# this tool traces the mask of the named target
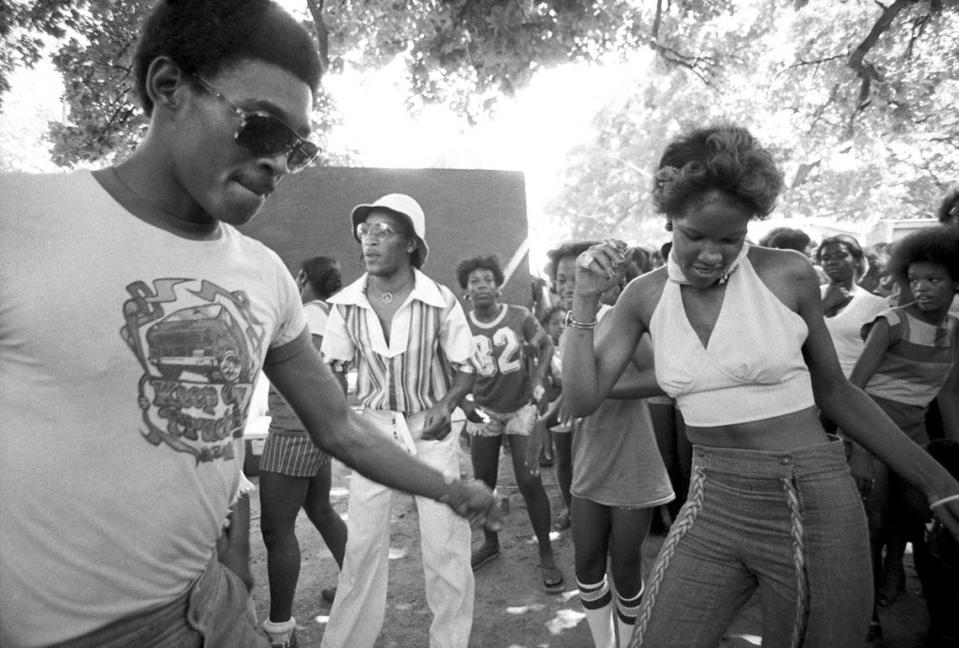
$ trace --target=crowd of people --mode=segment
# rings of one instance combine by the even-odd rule
[[[277,254],[235,229],[252,218],[286,175],[304,169],[319,153],[308,134],[322,66],[311,35],[291,15],[270,0],[166,2],[159,2],[142,27],[134,58],[138,94],[150,125],[130,157],[104,170],[41,175],[9,174],[0,179],[0,408],[0,645],[12,648],[42,646],[136,647],[268,646],[274,643],[251,612],[249,500],[240,491],[243,431],[256,378],[263,371],[317,448],[355,469],[352,497],[380,498],[389,487],[416,495],[437,524],[423,538],[436,537],[443,525],[467,547],[439,546],[438,585],[456,587],[457,595],[430,592],[437,605],[454,609],[437,624],[456,634],[448,645],[466,645],[471,618],[472,574],[468,563],[470,522],[495,529],[502,519],[490,489],[478,480],[462,479],[445,458],[414,457],[415,444],[400,445],[387,435],[416,427],[441,440],[449,431],[449,410],[472,383],[471,342],[464,314],[449,292],[423,279],[424,310],[451,315],[430,325],[443,350],[412,334],[399,316],[387,347],[380,324],[370,329],[369,364],[357,363],[365,387],[404,361],[401,345],[422,343],[435,361],[408,385],[392,380],[370,387],[367,413],[354,413],[335,374],[316,351],[298,285]],[[310,501],[323,509],[322,478],[275,479],[273,494],[281,501],[269,532],[276,586],[276,615],[285,617],[294,576],[296,547],[284,540],[291,508]],[[346,617],[362,595],[371,597],[361,625],[370,626],[386,575],[357,559],[360,548],[376,547],[357,509],[349,519],[339,588],[334,597]],[[371,282],[377,305],[395,311],[411,290],[409,272]],[[331,309],[322,342],[333,354],[348,347],[354,319],[346,323]],[[371,218],[375,237],[394,234],[389,223]],[[407,256],[401,243],[380,256],[391,263]],[[423,260],[426,245],[406,243]],[[363,292],[346,287],[336,297]],[[448,558],[457,549],[463,561]]]
[[[553,550],[550,528],[571,532],[579,598],[596,648],[715,647],[746,601],[759,592],[764,647],[859,646],[883,633],[876,607],[891,604],[903,585],[903,548],[911,542],[930,614],[929,645],[959,644],[959,190],[947,195],[938,210],[939,224],[870,250],[844,234],[816,242],[800,231],[777,229],[758,242],[749,241],[748,224],[773,212],[784,185],[771,154],[743,127],[712,126],[681,134],[667,146],[654,173],[652,197],[672,240],[656,249],[614,239],[568,242],[550,252],[548,292],[528,305],[503,303],[504,271],[494,254],[464,258],[455,272],[467,303],[423,271],[429,254],[427,215],[415,197],[395,192],[356,206],[343,220],[361,251],[364,273],[346,285],[336,258],[305,259],[295,279],[275,253],[235,229],[251,219],[285,176],[305,168],[317,155],[309,117],[322,70],[320,59],[304,27],[270,0],[176,2],[161,1],[142,27],[135,57],[137,89],[150,126],[131,157],[103,170],[0,178],[7,205],[0,216],[0,539],[0,645],[19,647],[297,646],[293,605],[301,561],[294,521],[303,508],[341,568],[337,582],[322,593],[332,604],[323,647],[372,648],[382,628],[387,600],[390,506],[396,490],[416,498],[432,648],[466,648],[471,642],[476,572],[499,557],[502,516],[493,493],[504,445],[536,537],[542,590],[562,593],[568,582]],[[270,593],[269,618],[257,621],[251,605],[249,495],[242,486],[242,436],[255,383],[261,373],[270,381],[270,429],[260,466],[259,496]],[[352,468],[346,522],[330,506],[331,457]],[[474,479],[460,474],[461,439],[451,420],[457,406],[464,411]],[[653,565],[642,566],[642,545],[653,527],[669,529]],[[555,468],[561,501],[555,515],[540,475],[542,468]],[[347,396],[347,372],[355,375],[355,391]]]
[[[900,286],[897,299],[860,323],[865,343],[847,379],[836,353],[835,331],[826,325],[857,297],[849,278],[861,251],[853,239],[827,239],[816,254],[829,269],[820,272],[805,253],[748,243],[747,224],[770,213],[782,188],[782,177],[769,153],[744,129],[725,125],[681,135],[666,148],[655,175],[653,198],[673,235],[665,266],[628,284],[609,315],[601,319],[603,295],[622,276],[628,257],[625,243],[605,240],[577,258],[574,295],[563,352],[564,396],[573,415],[592,416],[606,397],[615,393],[646,333],[650,336],[657,384],[675,401],[693,451],[687,496],[651,571],[629,646],[715,646],[734,616],[757,589],[761,600],[763,645],[786,646],[858,645],[882,632],[873,613],[870,550],[885,541],[888,556],[894,556],[896,535],[924,542],[913,521],[908,528],[894,523],[891,490],[912,495],[920,529],[931,513],[954,529],[954,476],[921,447],[926,430],[904,431],[906,421],[923,429],[930,402],[936,399],[945,436],[957,440],[959,381],[955,367],[958,321],[953,314],[959,268],[959,232],[953,216],[957,194],[948,196],[942,224],[895,242],[888,271]],[[945,645],[955,641],[954,620],[940,618],[929,636]],[[883,492],[878,463],[902,481]],[[872,470],[864,479],[854,460],[865,452]],[[873,501],[887,515],[870,518],[867,534],[866,513]],[[787,243],[805,247],[808,237],[789,235]],[[839,435],[828,435],[825,419]]]

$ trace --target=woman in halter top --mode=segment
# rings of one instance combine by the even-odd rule
[[[809,260],[800,253],[747,245],[747,223],[770,214],[784,182],[771,156],[744,128],[720,127],[699,130],[678,138],[666,148],[655,177],[652,200],[667,219],[673,243],[667,265],[630,282],[620,297],[601,336],[593,339],[600,294],[622,273],[624,244],[613,240],[592,247],[578,258],[575,292],[563,358],[564,394],[574,416],[586,416],[597,407],[628,364],[644,331],[651,333],[657,383],[678,402],[694,447],[692,477],[687,501],[670,531],[651,572],[629,647],[716,646],[739,610],[758,588],[761,597],[763,647],[820,647],[861,645],[867,634],[872,606],[872,584],[866,523],[860,498],[847,467],[841,442],[826,435],[818,418],[816,405],[851,436],[924,492],[934,513],[959,537],[959,484],[844,377],[823,319],[818,278]]]

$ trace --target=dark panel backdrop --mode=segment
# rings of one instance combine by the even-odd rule
[[[455,273],[456,266],[462,259],[481,254],[497,253],[505,269],[518,252],[521,258],[504,289],[503,301],[526,306],[532,303],[528,263],[528,233],[524,179],[521,172],[447,169],[400,169],[316,167],[286,178],[275,195],[269,199],[260,214],[241,230],[273,248],[294,273],[301,261],[311,256],[324,255],[337,258],[343,266],[345,284],[353,281],[363,272],[359,245],[351,235],[350,212],[356,204],[370,203],[386,193],[406,193],[418,201],[426,214],[426,238],[431,250],[423,271],[461,296]]]

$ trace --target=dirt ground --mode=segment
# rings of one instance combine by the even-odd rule
[[[506,524],[500,535],[502,557],[477,572],[474,622],[469,648],[588,648],[592,646],[589,630],[578,599],[573,568],[573,546],[569,533],[554,534],[554,548],[567,582],[564,593],[551,596],[542,590],[535,542],[523,500],[515,486],[510,459],[504,452],[500,462],[498,493],[508,505]],[[375,648],[427,648],[431,615],[425,601],[415,506],[411,497],[398,493],[393,504],[389,588],[385,623]],[[319,535],[301,511],[296,527],[302,554],[302,567],[294,607],[300,648],[319,648],[330,607],[320,598],[320,589],[336,584],[337,566]],[[907,554],[907,590],[891,608],[882,609],[885,640],[872,646],[890,648],[920,648],[928,619],[911,559]],[[256,581],[254,596],[257,613],[261,622],[268,614],[266,554],[260,533],[258,494],[252,493],[252,571]],[[742,648],[761,645],[759,609],[755,601],[739,616],[721,645],[725,648]],[[345,517],[350,470],[335,462],[332,498],[336,509]],[[556,515],[560,498],[554,472],[544,468],[542,477]],[[644,571],[649,569],[663,538],[651,535],[644,548]],[[470,461],[464,444],[461,459],[462,474],[471,475]],[[474,531],[474,545],[480,543],[482,532]]]

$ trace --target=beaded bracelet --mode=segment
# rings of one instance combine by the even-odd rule
[[[595,317],[591,322],[581,322],[572,318],[572,312],[571,310],[567,312],[565,319],[565,326],[568,327],[584,330],[590,330],[595,328],[598,321]]]
[[[952,495],[944,497],[933,502],[929,504],[929,508],[933,509],[949,502],[959,500],[959,493],[957,493]]]

